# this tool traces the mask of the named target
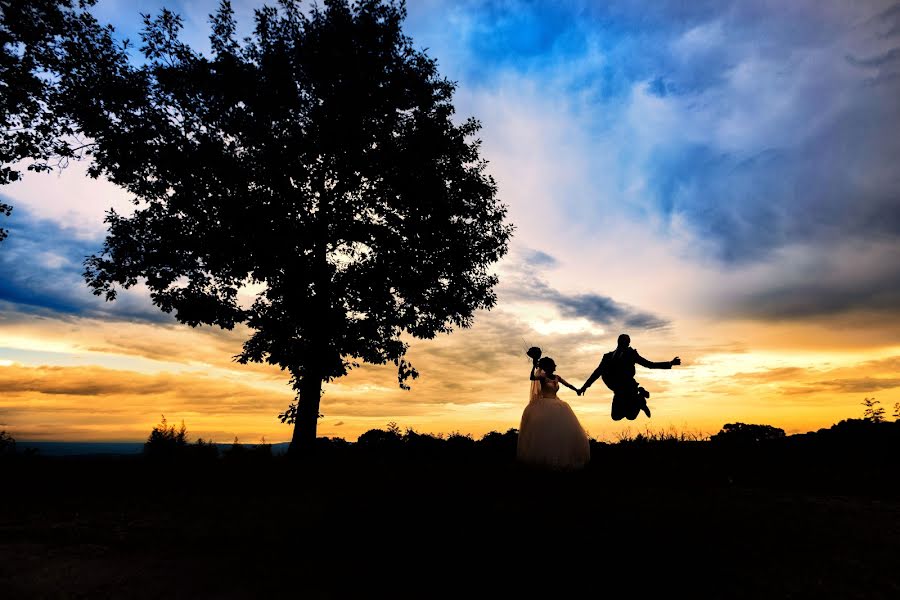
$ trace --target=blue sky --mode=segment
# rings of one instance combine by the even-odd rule
[[[459,83],[459,114],[482,118],[489,160],[504,163],[502,129],[513,125],[500,119],[520,111],[546,122],[562,121],[553,142],[576,154],[585,169],[555,186],[558,195],[545,201],[591,227],[603,229],[610,215],[647,223],[647,236],[672,237],[673,221],[695,238],[696,260],[710,259],[737,265],[770,260],[782,248],[808,244],[810,253],[849,241],[878,240],[894,242],[900,232],[900,214],[897,210],[900,103],[895,102],[900,86],[899,5],[888,2],[622,2],[434,1],[410,1],[407,29],[416,43],[438,59],[443,73]],[[132,2],[100,0],[95,13],[114,24],[123,37],[139,40],[140,12],[154,14],[164,5],[185,16],[185,38],[199,48],[206,48],[206,19],[216,2]],[[248,32],[255,3],[235,2],[242,33]],[[897,273],[876,272],[872,280],[896,279]],[[520,125],[541,130],[540,122]]]
[[[515,353],[522,339],[546,344],[586,376],[600,349],[626,328],[652,353],[680,352],[698,364],[719,352],[754,349],[765,355],[751,368],[806,369],[814,351],[853,352],[860,362],[886,359],[900,346],[900,38],[900,4],[892,1],[625,1],[413,0],[408,3],[407,33],[439,63],[440,72],[458,83],[455,103],[460,117],[475,116],[482,121],[483,150],[517,230],[510,255],[498,267],[501,277],[498,309],[446,346],[414,346],[423,363],[442,375],[460,367],[473,346],[486,362]],[[83,319],[170,327],[170,319],[152,307],[140,289],[109,306],[91,296],[81,280],[81,259],[102,246],[104,209],[128,207],[127,198],[107,182],[86,180],[77,164],[59,175],[33,175],[0,191],[14,206],[9,239],[0,246],[0,303],[9,315],[0,327],[34,318]],[[94,14],[137,41],[141,12],[155,13],[164,5],[185,17],[184,39],[201,50],[207,48],[207,17],[217,3],[99,0]],[[249,33],[255,2],[234,2],[241,34]],[[2,357],[15,357],[15,346],[8,340]],[[806,357],[795,364],[778,352]]]

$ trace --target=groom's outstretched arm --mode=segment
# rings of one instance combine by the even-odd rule
[[[673,361],[655,362],[650,361],[640,356],[635,350],[635,363],[647,368],[654,369],[670,369],[674,365],[680,364],[680,360],[677,356]]]

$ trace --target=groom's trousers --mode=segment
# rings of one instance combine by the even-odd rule
[[[643,407],[646,403],[646,399],[638,392],[639,385],[636,380],[632,379],[630,381],[624,382],[615,389],[612,403],[611,416],[613,420],[617,421],[625,418],[629,420],[635,420]]]

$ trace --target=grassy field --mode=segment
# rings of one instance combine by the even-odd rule
[[[514,446],[435,452],[417,448],[324,449],[314,464],[301,464],[282,457],[251,456],[157,462],[143,458],[48,458],[19,456],[0,462],[5,485],[0,502],[0,598],[200,598],[489,597],[638,596],[733,598],[900,598],[900,490],[895,435],[864,444],[806,439],[727,447],[704,442],[637,439],[614,444],[593,444],[591,466],[578,473],[547,473],[524,468],[514,462]]]

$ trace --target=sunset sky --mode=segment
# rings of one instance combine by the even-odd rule
[[[706,435],[731,422],[771,424],[794,434],[862,416],[864,397],[878,398],[890,414],[900,395],[900,7],[894,0],[708,1],[624,1],[410,0],[406,31],[457,85],[457,116],[481,119],[483,152],[516,228],[509,255],[497,265],[499,302],[494,310],[477,314],[474,327],[429,341],[413,341],[408,357],[422,375],[409,392],[398,389],[394,367],[365,367],[326,387],[318,434],[355,440],[361,432],[393,422],[425,432],[482,434],[517,427],[528,396],[526,347],[540,345],[572,384],[581,385],[622,331],[649,360],[683,359],[673,371],[638,370],[638,380],[651,391],[652,420],[612,422],[609,416],[611,393],[598,381],[583,398],[562,390],[591,436],[611,441],[624,431],[667,430]],[[74,164],[60,173],[32,174],[0,190],[0,198],[15,206],[0,253],[0,426],[21,440],[142,440],[161,416],[187,425],[190,434],[222,442],[290,439],[290,429],[275,418],[293,399],[287,376],[276,368],[232,362],[248,332],[185,327],[154,307],[140,286],[108,304],[91,295],[81,276],[83,259],[103,246],[105,209],[129,210],[128,196],[108,182],[87,179],[84,165]],[[212,1],[152,2],[100,0],[93,13],[123,36],[137,41],[141,13],[170,8],[185,18],[184,40],[205,51]],[[237,1],[238,34],[248,34],[257,2]]]

